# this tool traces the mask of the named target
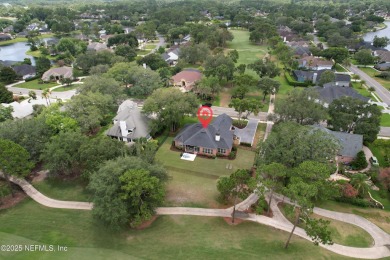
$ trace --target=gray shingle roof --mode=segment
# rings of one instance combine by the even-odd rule
[[[203,126],[199,123],[188,125],[182,129],[179,133],[174,139],[181,141],[184,145],[188,145],[209,148],[215,149],[218,148],[231,149],[233,145],[233,132],[231,129],[232,124],[232,120],[229,116],[225,114],[221,114],[216,118],[213,121],[207,128],[203,128]],[[215,141],[215,136],[218,132],[220,135],[220,141]]]
[[[338,86],[333,83],[324,84],[324,87],[321,87],[317,86],[313,88],[319,93],[319,98],[323,101],[329,104],[333,102],[333,100],[339,99],[339,98],[347,96],[367,102],[368,102],[369,98],[361,95],[356,91],[353,88],[349,87]]]
[[[363,136],[358,134],[352,134],[343,132],[333,131],[321,126],[313,126],[316,128],[326,132],[334,136],[339,142],[341,146],[341,150],[337,153],[342,156],[353,157],[355,157],[359,151],[361,151],[363,147]]]
[[[28,75],[31,74],[35,74],[36,72],[36,68],[33,66],[26,64],[21,64],[23,65],[14,66],[13,69],[16,73],[17,75],[22,76]]]

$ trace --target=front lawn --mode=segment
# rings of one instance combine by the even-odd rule
[[[374,156],[378,159],[380,167],[385,167],[386,163],[385,159],[386,151],[380,144],[380,143],[379,139],[368,145],[369,148],[372,152]]]
[[[348,70],[347,70],[339,64],[337,63],[336,62],[335,68],[337,72],[348,72]]]
[[[382,78],[378,77],[375,76],[381,73],[380,72],[372,68],[368,67],[359,67],[360,71],[361,70],[371,77],[376,81],[381,84],[381,85],[389,90],[390,90],[390,80],[386,80]]]
[[[294,236],[288,250],[284,250],[283,246],[288,237],[288,233],[266,226],[250,222],[244,222],[236,226],[230,226],[222,218],[189,216],[160,216],[150,227],[143,230],[136,230],[126,229],[119,231],[112,231],[93,219],[90,211],[57,209],[52,209],[39,205],[30,199],[27,199],[13,208],[1,211],[0,216],[0,244],[18,245],[35,245],[40,244],[68,246],[68,250],[64,252],[46,252],[42,251],[28,252],[0,252],[0,258],[5,259],[101,259],[218,259],[318,259],[348,259],[316,246],[306,240]]]
[[[390,127],[390,114],[386,113],[383,113],[381,117],[381,123],[380,125],[384,127]]]
[[[362,86],[360,83],[356,82],[352,82],[352,86],[357,92],[363,96],[370,98],[372,98],[372,96],[370,92],[371,91],[368,91],[366,87]]]
[[[56,86],[58,86],[58,83],[54,82],[44,83],[39,83],[39,79],[35,79],[35,80],[30,81],[19,84],[14,86],[14,87],[21,88],[38,90],[42,90],[50,88]]]

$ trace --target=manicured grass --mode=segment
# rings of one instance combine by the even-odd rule
[[[350,204],[333,201],[323,201],[317,204],[317,206],[325,209],[342,212],[348,213],[352,213],[363,217],[370,221],[381,228],[386,232],[390,234],[390,212],[380,209],[370,208],[366,208],[355,206]]]
[[[379,163],[380,166],[383,167],[386,165],[385,160],[386,151],[379,145],[378,145],[376,141],[375,141],[367,146],[369,147],[369,148],[372,152],[374,156],[378,159]]]
[[[0,252],[0,258],[5,259],[128,259],[136,258],[151,259],[256,259],[348,259],[316,246],[306,240],[294,236],[288,250],[284,250],[283,246],[288,237],[288,233],[255,223],[245,222],[235,226],[229,226],[222,218],[187,216],[160,216],[149,228],[142,230],[132,230],[128,229],[115,232],[109,230],[103,225],[93,219],[90,211],[54,209],[47,208],[37,204],[29,199],[27,199],[12,209],[1,211],[0,216],[0,244],[23,245],[40,244],[68,246],[68,252]]]
[[[363,96],[367,97],[372,98],[372,96],[370,92],[370,91],[366,90],[368,89],[366,88],[359,83],[357,82],[352,82],[352,86],[357,92]]]
[[[26,50],[26,54],[34,57],[37,58],[44,56],[44,57],[49,59],[51,60],[55,60],[56,58],[56,56],[46,55],[42,55],[41,51],[40,50],[32,51],[28,50],[27,52]]]
[[[373,198],[380,202],[384,207],[384,210],[389,211],[390,211],[390,196],[389,192],[386,192],[384,197],[381,196],[379,191],[374,190],[370,190],[370,192]]]
[[[168,137],[164,143],[159,149],[156,155],[156,160],[164,165],[167,170],[170,177],[168,184],[167,200],[166,204],[172,206],[189,206],[193,205],[205,207],[215,207],[220,205],[217,200],[218,192],[216,186],[218,178],[222,176],[226,176],[238,169],[250,169],[254,161],[255,153],[249,150],[238,148],[237,156],[235,160],[221,159],[223,158],[210,159],[198,157],[193,162],[180,159],[180,152],[170,150],[174,137]],[[231,169],[226,168],[231,164]]]
[[[137,55],[145,55],[150,53],[150,50],[138,50],[136,51]]]
[[[237,50],[239,54],[239,58],[237,64],[248,64],[252,63],[257,60],[263,58],[266,53],[268,52],[267,45],[256,45],[250,42],[249,39],[250,34],[249,31],[243,30],[230,30],[234,37],[233,41],[229,43],[228,48]],[[258,78],[257,74],[252,70],[247,68],[246,73]]]
[[[63,86],[59,88],[57,88],[51,91],[56,92],[63,92],[76,89],[76,88],[80,86],[81,85],[75,84],[68,86]]]
[[[45,83],[40,84],[38,81],[39,81],[39,79],[35,79],[35,80],[30,81],[19,84],[14,87],[16,87],[20,88],[33,89],[38,90],[42,90],[56,86],[58,86],[58,83],[55,82]]]
[[[331,233],[331,238],[333,242],[341,245],[355,247],[369,247],[373,245],[373,238],[366,231],[361,228],[351,224],[345,222],[339,221],[321,216],[316,214],[311,214],[312,218],[318,219],[322,219],[330,221],[328,228]],[[280,205],[279,203],[279,207],[284,215],[290,222],[294,221],[295,217],[293,213],[293,205]],[[301,222],[297,225],[302,228],[304,227],[304,222]]]
[[[390,114],[382,114],[381,119],[381,126],[388,127],[390,127]]]
[[[60,179],[52,177],[48,177],[48,178],[42,181],[33,183],[34,187],[43,194],[51,198],[59,200],[82,201],[91,201],[91,196],[92,194],[87,191],[86,188],[87,183],[81,180],[82,179],[68,180]]]
[[[347,70],[339,64],[337,63],[336,62],[335,68],[337,72],[348,72],[348,70]]]
[[[151,50],[156,48],[157,44],[146,44],[144,48],[144,49]]]
[[[358,68],[367,74],[383,86],[389,90],[390,90],[390,80],[386,80],[382,78],[376,77],[375,76],[379,74],[380,74],[380,72],[375,70],[375,69],[368,67],[360,67]]]

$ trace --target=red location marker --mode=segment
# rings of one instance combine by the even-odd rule
[[[207,128],[208,124],[212,121],[213,112],[211,108],[207,106],[203,106],[199,108],[197,114],[199,120],[204,128]]]

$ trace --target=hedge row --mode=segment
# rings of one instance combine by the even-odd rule
[[[308,87],[309,85],[309,83],[305,82],[299,82],[293,79],[291,75],[287,72],[284,73],[284,74],[287,81],[289,85],[296,87],[298,86],[303,87]]]

